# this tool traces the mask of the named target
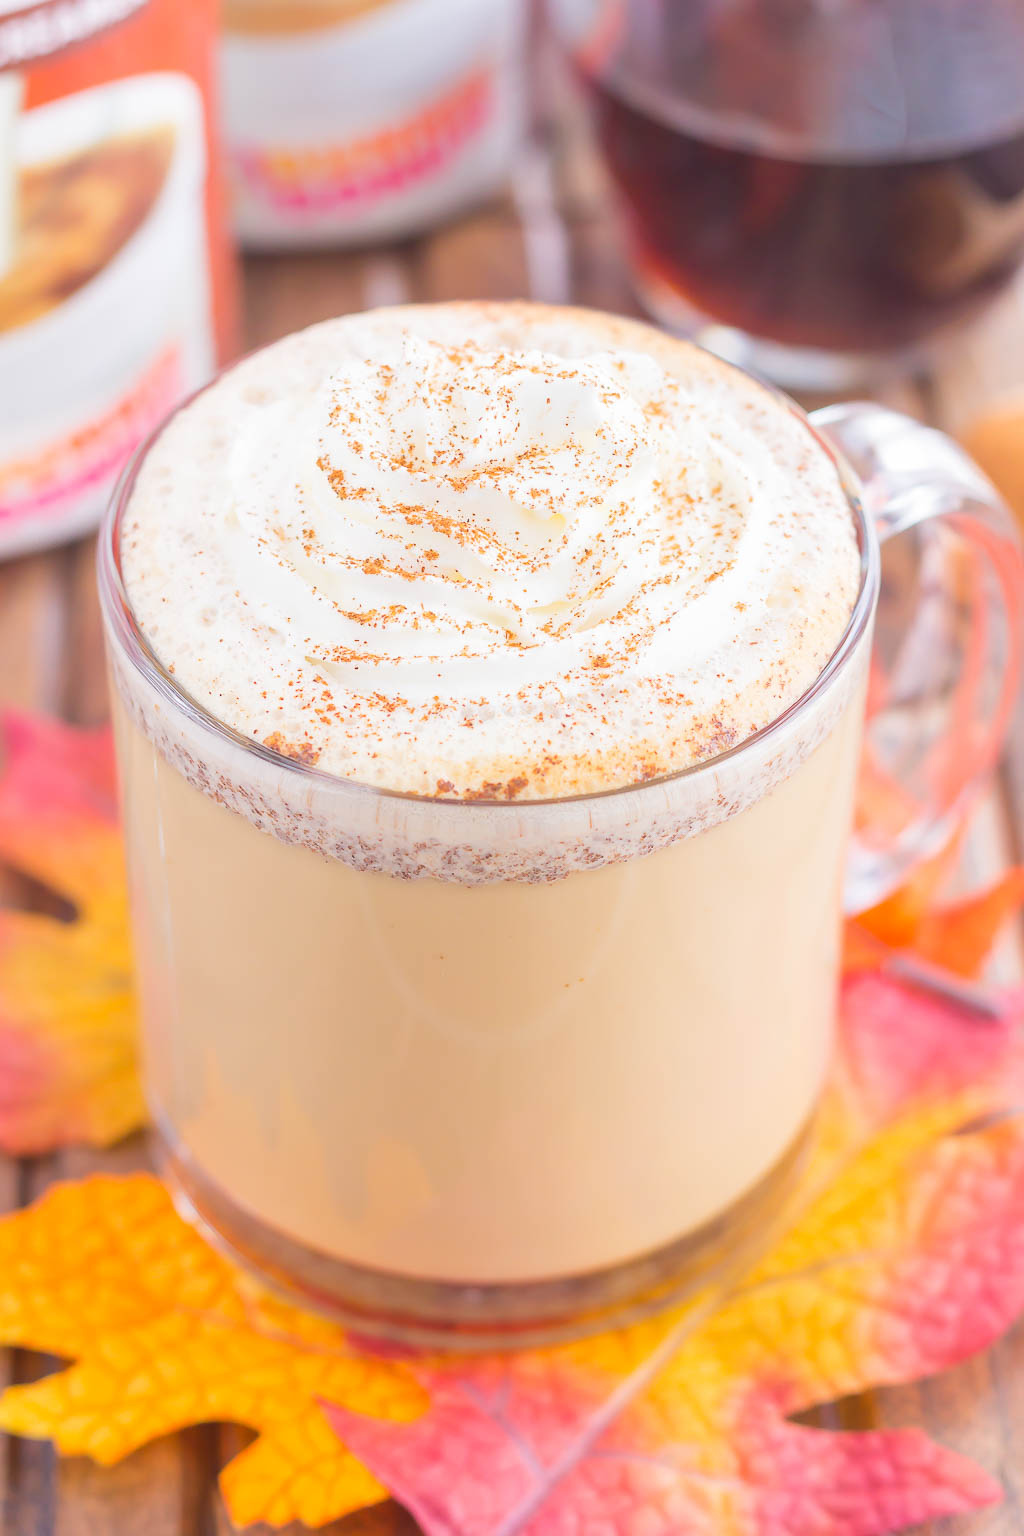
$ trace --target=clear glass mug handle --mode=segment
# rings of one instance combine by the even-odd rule
[[[866,734],[845,896],[847,911],[862,911],[890,893],[920,860],[937,851],[952,834],[971,796],[998,759],[1018,697],[1024,617],[1024,566],[1012,516],[980,469],[950,438],[903,415],[870,402],[829,406],[810,415],[816,429],[835,444],[860,481],[866,514],[882,546],[882,579],[869,684]]]

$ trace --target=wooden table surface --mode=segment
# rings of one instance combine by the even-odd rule
[[[320,318],[367,306],[411,300],[524,296],[635,313],[601,176],[576,125],[540,132],[503,199],[424,238],[369,252],[250,258],[244,272],[245,345],[253,347]],[[82,1458],[57,1462],[49,1445],[10,1439],[0,1462],[4,1536],[206,1536],[231,1529],[216,1490],[216,1471],[250,1436],[234,1427],[208,1426],[178,1434],[137,1452],[113,1469],[100,1469]],[[81,724],[102,721],[107,711],[91,539],[0,566],[0,703],[49,711]],[[974,1458],[1005,1482],[1006,1500],[1001,1508],[926,1528],[938,1536],[1024,1536],[1024,1322],[990,1353],[924,1385],[849,1400],[818,1415],[817,1422],[861,1428],[877,1425],[920,1425],[940,1441]],[[954,430],[1004,385],[1024,382],[1024,289],[1021,285],[975,333],[956,344],[928,374],[885,388],[886,401]],[[966,854],[965,880],[973,882],[1024,851],[1024,749],[1016,748],[977,816]],[[9,1209],[33,1199],[53,1178],[146,1166],[145,1140],[137,1136],[107,1154],[78,1149],[17,1163],[0,1160],[0,1202]],[[333,1536],[413,1536],[418,1527],[396,1506],[388,1504],[328,1527]],[[31,1380],[54,1364],[24,1350],[0,1356],[0,1382]],[[1008,978],[1024,975],[1019,934],[1003,945],[996,966]],[[24,902],[28,893],[9,882],[0,894]]]

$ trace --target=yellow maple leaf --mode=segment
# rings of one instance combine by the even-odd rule
[[[259,1438],[224,1469],[221,1485],[230,1515],[238,1525],[262,1520],[276,1526],[297,1519],[313,1527],[387,1496],[372,1474],[341,1446],[321,1412],[320,1399],[341,1403],[365,1415],[401,1422],[423,1411],[426,1397],[401,1364],[352,1351],[341,1329],[269,1296],[215,1252],[179,1217],[164,1186],[150,1174],[122,1178],[101,1176],[52,1188],[34,1206],[0,1221],[0,1340],[76,1360],[70,1368],[34,1383],[9,1389],[0,1401],[0,1429],[53,1440],[60,1450],[109,1465],[158,1435],[208,1420],[239,1423],[259,1431]]]

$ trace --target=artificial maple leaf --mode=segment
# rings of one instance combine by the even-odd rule
[[[959,977],[978,977],[1003,929],[1019,914],[1024,898],[1024,866],[1012,868],[992,885],[951,903],[936,905],[935,893],[952,868],[955,844],[927,864],[889,899],[845,924],[844,970],[884,968],[891,949],[904,950]]]
[[[112,746],[108,730],[83,731],[11,711],[1,717],[4,771],[0,781],[0,860],[30,876],[74,905],[76,915],[67,923],[44,914],[0,909],[0,1146],[13,1153],[38,1152],[69,1141],[108,1145],[143,1122],[144,1110],[136,1066],[136,1031],[122,853],[118,826]]]
[[[151,1175],[100,1177],[54,1186],[34,1206],[0,1220],[0,1340],[73,1359],[74,1366],[29,1385],[10,1388],[0,1399],[0,1429],[53,1440],[60,1450],[110,1464],[153,1438],[181,1427],[218,1419],[257,1428],[260,1437],[225,1469],[221,1485],[230,1515],[239,1525],[262,1519],[276,1526],[298,1518],[313,1527],[385,1496],[380,1484],[332,1435],[317,1404],[322,1397],[393,1421],[413,1417],[425,1408],[425,1395],[401,1364],[356,1353],[339,1328],[266,1295],[202,1240],[176,1213],[165,1187]]]
[[[1008,871],[993,885],[951,904],[925,912],[913,938],[913,949],[924,958],[961,976],[972,977],[980,973],[998,937],[1009,921],[1019,913],[1024,897],[1024,867],[1017,867]]]
[[[344,1407],[324,1406],[337,1432],[434,1536],[563,1536],[580,1531],[655,1536],[874,1536],[931,1517],[982,1506],[999,1498],[999,1486],[984,1472],[913,1430],[841,1435],[788,1423],[788,1415],[843,1394],[936,1371],[989,1344],[1024,1305],[1024,1123],[981,1123],[1010,1104],[1019,1075],[1014,1035],[1024,999],[1007,999],[997,1018],[980,1020],[877,975],[847,983],[841,1053],[815,1156],[786,1234],[736,1284],[641,1326],[552,1350],[463,1362],[410,1362],[432,1399],[431,1412],[404,1426],[373,1423]]]
[[[842,966],[844,973],[884,970],[890,951],[886,945],[863,928],[854,918],[846,922],[844,926],[842,953]]]

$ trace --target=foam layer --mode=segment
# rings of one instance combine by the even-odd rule
[[[291,337],[242,362],[172,420],[143,463],[123,524],[122,562],[129,598],[150,645],[184,691],[242,734],[334,775],[385,788],[450,798],[541,799],[641,782],[721,753],[773,719],[811,685],[837,644],[855,603],[860,569],[850,512],[831,460],[782,402],[723,365],[646,327],[586,312],[511,304],[409,307],[333,321]]]

